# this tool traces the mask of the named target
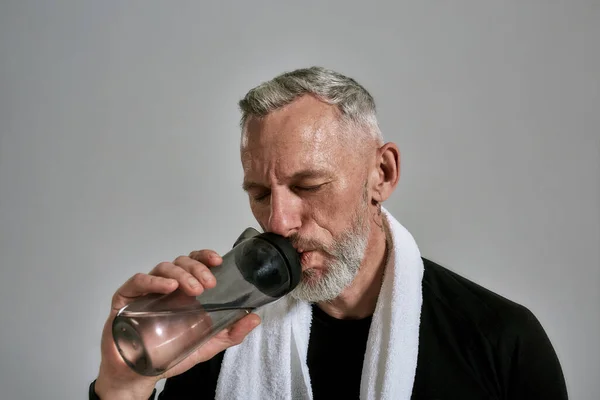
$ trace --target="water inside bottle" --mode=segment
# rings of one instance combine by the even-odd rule
[[[126,363],[138,373],[148,376],[156,376],[171,368],[216,334],[229,323],[240,319],[253,310],[242,308],[235,308],[217,309],[208,311],[201,307],[190,310],[147,312],[123,310],[116,318],[113,325],[113,332],[118,349]]]

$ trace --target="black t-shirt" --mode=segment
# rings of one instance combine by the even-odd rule
[[[313,314],[307,360],[314,400],[329,399],[359,399],[362,368],[371,321],[371,317],[358,320],[345,320],[337,319],[328,315],[317,306],[312,306]]]

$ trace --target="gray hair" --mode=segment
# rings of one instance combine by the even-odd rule
[[[284,73],[250,90],[243,99],[238,102],[242,115],[240,124],[243,130],[250,117],[264,117],[268,114],[292,102],[299,97],[305,95],[312,95],[324,102],[336,106],[340,113],[343,122],[349,123],[353,127],[365,130],[378,142],[383,143],[382,135],[377,122],[375,102],[373,98],[367,90],[353,79],[331,70],[316,66],[309,68],[299,69]]]

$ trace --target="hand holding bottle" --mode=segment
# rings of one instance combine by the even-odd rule
[[[194,251],[188,256],[180,256],[171,263],[167,262],[160,263],[148,274],[139,273],[133,276],[119,288],[112,298],[111,312],[104,326],[101,345],[102,359],[98,378],[95,385],[96,393],[102,398],[118,399],[122,398],[135,399],[148,399],[158,380],[181,374],[198,363],[208,360],[227,348],[240,343],[250,331],[260,323],[260,318],[255,314],[249,314],[228,328],[221,331],[175,366],[161,375],[154,377],[143,376],[136,373],[126,364],[115,346],[112,333],[112,323],[119,310],[139,298],[151,293],[168,294],[179,288],[182,292],[190,296],[197,296],[216,285],[216,280],[209,268],[222,264],[222,259],[216,252],[209,250]]]

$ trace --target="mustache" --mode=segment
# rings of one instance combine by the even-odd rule
[[[329,249],[318,240],[309,238],[303,237],[296,233],[294,233],[288,237],[288,238],[295,248],[299,249],[320,250],[325,252],[331,255]]]

